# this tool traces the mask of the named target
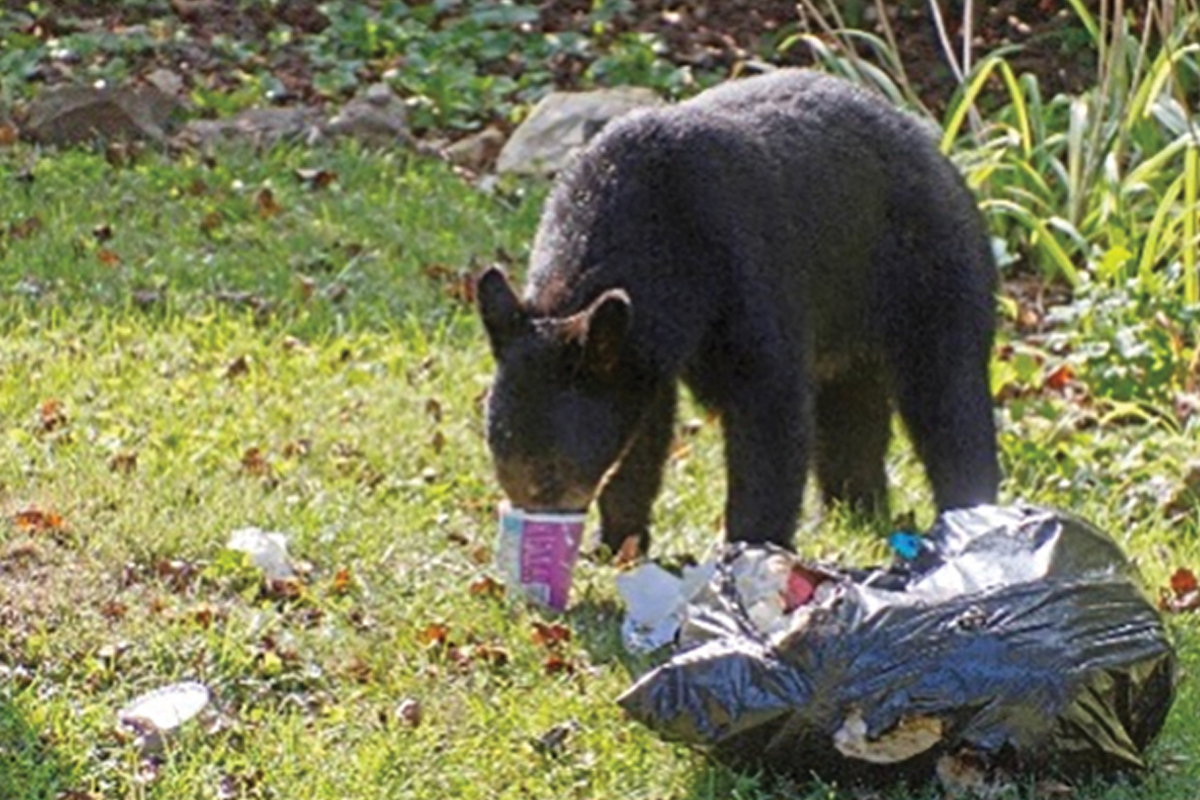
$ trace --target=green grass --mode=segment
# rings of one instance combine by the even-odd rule
[[[487,566],[497,498],[481,430],[480,398],[492,371],[481,329],[457,294],[458,274],[501,256],[520,270],[543,190],[515,185],[484,195],[441,165],[344,149],[223,155],[214,165],[148,157],[132,167],[113,168],[100,156],[68,152],[36,161],[31,184],[13,183],[35,154],[19,148],[0,155],[0,182],[21,187],[0,195],[0,579],[0,798],[110,797],[513,798],[816,798],[852,796],[832,786],[775,786],[762,777],[730,773],[622,718],[613,700],[650,662],[621,652],[613,568],[584,561],[565,645],[548,648],[533,636],[539,612],[471,591]],[[1006,496],[1068,507],[1111,531],[1137,559],[1151,588],[1165,585],[1173,568],[1200,564],[1195,508],[1169,519],[1167,498],[1183,486],[1195,431],[1151,414],[1149,423],[1079,422],[1091,409],[1045,390],[1040,377],[1051,365],[1035,361],[1005,378],[1020,391],[1001,410]],[[707,422],[672,462],[657,518],[655,555],[704,554],[717,537],[723,492],[719,432]],[[152,768],[116,726],[115,711],[138,693],[181,679],[202,679],[215,694],[210,715],[184,727]],[[1084,787],[1084,798],[1190,798],[1200,774],[1196,686],[1187,679],[1142,787],[1121,782]],[[232,530],[251,525],[287,532],[293,556],[312,565],[298,594],[268,590],[223,548]],[[810,503],[800,546],[806,554],[861,564],[883,556],[877,530],[818,513]],[[899,439],[891,457],[897,507],[929,521],[929,499],[910,449]],[[1200,664],[1197,620],[1171,619],[1186,675]],[[26,531],[13,516],[30,507],[62,515],[60,529]],[[537,738],[565,723],[574,726],[560,752],[543,753]],[[294,175],[301,168],[336,172],[332,185],[313,189]],[[407,697],[419,701],[423,720],[409,728],[395,714]],[[263,187],[269,187],[279,210],[260,212]]]

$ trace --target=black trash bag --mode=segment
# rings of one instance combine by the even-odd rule
[[[783,630],[764,632],[739,594],[736,566],[748,557],[796,560],[782,551],[756,546],[728,546],[707,589],[689,605],[674,656],[642,677],[617,700],[627,713],[670,740],[692,745],[728,764],[809,778],[879,782],[930,778],[942,756],[1018,773],[1049,771],[1071,775],[1140,771],[1145,765],[1141,754],[1162,727],[1173,698],[1175,657],[1159,614],[1121,550],[1107,535],[1068,514],[1031,507],[983,506],[943,513],[928,533],[916,558],[885,570],[861,571],[798,567],[807,582],[819,584],[816,598],[785,616]]]

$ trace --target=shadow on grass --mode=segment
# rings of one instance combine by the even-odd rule
[[[51,799],[67,796],[78,780],[77,770],[64,759],[57,755],[52,746],[47,744],[42,736],[11,703],[0,699],[0,797],[27,800]]]

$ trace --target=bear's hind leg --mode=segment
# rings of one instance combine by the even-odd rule
[[[823,381],[817,389],[815,468],[825,504],[845,503],[858,511],[884,514],[887,510],[887,489],[885,457],[890,437],[890,406],[883,364],[858,365],[856,371]]]

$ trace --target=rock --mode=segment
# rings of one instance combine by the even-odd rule
[[[495,163],[498,155],[505,143],[505,134],[495,127],[489,127],[479,132],[464,138],[444,148],[443,153],[446,159],[457,166],[463,167],[477,173],[486,172]]]
[[[542,99],[503,147],[497,160],[496,172],[549,175],[562,168],[572,153],[613,119],[635,108],[660,105],[664,102],[652,90],[640,87],[618,87],[586,92],[553,92]]]
[[[161,143],[166,141],[166,129],[175,110],[180,107],[179,99],[150,83],[140,83],[117,87],[66,85],[50,87],[31,103],[24,134],[38,143],[62,146],[98,140],[115,141],[146,140]]]
[[[410,144],[412,140],[407,121],[407,110],[403,102],[386,83],[375,83],[345,105],[339,113],[329,120],[324,130],[329,136],[353,138],[370,147],[391,147],[400,144]]]
[[[267,147],[283,141],[313,143],[321,138],[323,121],[316,109],[290,108],[247,109],[229,118],[214,120],[194,120],[187,123],[172,141],[175,146],[187,149],[209,150],[219,144],[227,142],[245,142],[257,147]]]

